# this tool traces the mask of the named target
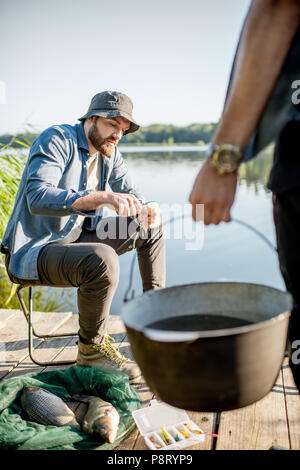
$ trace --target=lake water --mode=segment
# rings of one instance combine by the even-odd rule
[[[155,200],[164,207],[176,207],[173,215],[165,211],[162,219],[167,223],[170,216],[182,213],[181,208],[185,209],[186,217],[190,230],[185,235],[190,236],[204,229],[204,240],[201,246],[185,238],[177,239],[173,236],[175,229],[175,221],[173,225],[173,233],[169,225],[167,243],[167,286],[201,282],[224,281],[253,282],[286,290],[279,269],[277,255],[256,233],[235,222],[200,228],[199,224],[192,223],[188,213],[190,209],[188,198],[192,185],[200,167],[203,163],[203,152],[198,148],[190,148],[188,152],[181,148],[151,148],[149,152],[140,147],[122,149],[123,155],[127,162],[132,179],[148,200]],[[271,194],[265,187],[272,161],[272,151],[268,150],[256,159],[241,168],[241,173],[237,195],[232,211],[232,217],[243,221],[257,229],[275,245],[275,234],[273,224]],[[112,304],[111,313],[118,314],[128,286],[130,269],[133,252],[120,256],[120,278],[119,285]],[[64,297],[66,301],[64,310],[77,312],[76,301],[76,289],[66,289],[69,293]],[[142,293],[141,283],[137,262],[134,270],[133,285],[136,296]],[[186,249],[192,245],[193,249]]]

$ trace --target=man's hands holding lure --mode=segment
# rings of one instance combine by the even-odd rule
[[[123,193],[110,193],[110,204],[107,204],[107,206],[113,208],[119,216],[128,217],[137,215],[140,223],[145,229],[151,229],[159,226],[161,221],[161,212],[159,207],[156,202],[152,202],[144,205],[133,194]]]
[[[153,202],[144,205],[135,195],[128,193],[122,193],[103,191],[94,191],[89,194],[78,199],[73,203],[72,207],[77,210],[82,211],[86,211],[95,210],[100,207],[107,207],[115,211],[117,215],[123,217],[138,216],[138,220],[145,229],[151,229],[159,226],[161,222],[161,212],[157,203]]]

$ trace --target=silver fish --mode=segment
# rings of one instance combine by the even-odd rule
[[[75,417],[75,415],[72,411],[61,398],[42,388],[38,387],[25,387],[21,397],[21,403],[23,408],[29,416],[39,423],[45,425],[64,426],[69,425],[80,429],[80,426]]]
[[[100,398],[95,396],[77,395],[73,395],[73,399],[87,403],[88,403],[88,410],[85,416],[82,424],[82,428],[85,433],[91,435],[99,435],[105,441],[109,443],[113,443],[117,435],[120,418],[119,414],[112,404],[103,400]]]

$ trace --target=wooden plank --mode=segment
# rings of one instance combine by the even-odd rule
[[[124,324],[120,316],[118,315],[110,315],[108,321],[108,330],[109,334],[126,334],[126,329]]]
[[[292,374],[291,370],[288,364],[288,358],[285,358],[282,370],[283,372],[283,382],[285,394],[287,413],[287,419],[290,439],[291,449],[296,450],[300,450],[300,397],[299,392],[295,384]]]
[[[11,316],[5,321],[5,329],[2,328],[0,335],[2,342],[11,343],[28,337],[28,329],[27,322],[23,314],[20,310],[15,310]],[[72,312],[34,312],[33,317],[33,324],[35,327],[36,333],[43,334],[51,333],[62,325],[72,316]]]
[[[225,412],[221,414],[220,426],[218,431],[219,435],[216,448],[218,450],[268,450],[272,446],[280,446],[288,449],[290,448],[287,422],[286,417],[285,399],[282,380],[282,373],[281,371],[273,389],[267,396],[253,404],[237,410]]]
[[[0,319],[4,321],[5,321],[9,318],[16,313],[20,311],[19,309],[0,309]]]
[[[28,327],[27,322],[23,314],[20,310],[15,310],[13,314],[6,320],[5,327],[0,330],[0,349],[1,353],[0,360],[0,379],[7,375],[7,373],[11,370],[28,355]],[[34,312],[34,321],[42,334],[51,333],[62,325],[72,316],[72,312],[50,312]],[[39,339],[34,339],[33,342],[34,348],[42,341]]]
[[[76,336],[74,337],[58,338],[45,341],[39,345],[36,351],[36,356],[42,361],[71,361],[76,361],[77,351],[77,345],[78,337]],[[78,331],[78,315],[72,315],[65,323],[55,330],[55,334],[62,334],[62,333]],[[60,365],[56,366],[54,365],[48,366],[43,370],[45,371],[57,369],[64,369],[76,365],[76,363],[73,364],[65,365],[64,366]]]
[[[65,324],[68,319],[72,317],[72,312],[34,312],[32,315],[32,322],[36,333],[41,335],[46,334],[50,334],[52,333]],[[65,333],[64,329],[62,332]]]
[[[44,341],[39,341],[34,350],[34,357],[40,361],[50,361],[55,359],[59,352],[69,345],[72,340],[71,336],[66,338],[56,338]],[[18,363],[17,367],[13,368],[5,377],[5,379],[24,374],[34,372],[41,372],[47,370],[45,369],[51,370],[53,367],[46,368],[45,366],[39,366],[33,363],[26,350],[26,356]],[[76,316],[71,316],[65,323],[55,330],[55,333],[60,334],[62,333],[75,331],[78,324],[78,320]],[[75,359],[76,357],[77,348],[73,348],[73,356],[69,359]],[[74,345],[76,341],[73,339]]]
[[[205,432],[210,433],[214,433],[215,413],[209,413],[197,412],[187,411],[189,418],[193,421]],[[214,439],[210,436],[206,435],[204,442],[185,448],[185,450],[211,450],[213,445]]]
[[[0,309],[0,329],[5,326],[6,323],[9,318],[13,316],[16,311],[13,309]],[[18,309],[17,311],[19,311]]]
[[[71,360],[76,359],[77,353],[77,343],[76,345],[77,339],[75,338],[71,338],[63,347],[56,351],[56,353],[53,357],[53,361],[67,361]],[[48,366],[45,370],[65,369],[72,366],[76,366],[75,362],[74,364],[58,366],[54,365],[52,366]]]

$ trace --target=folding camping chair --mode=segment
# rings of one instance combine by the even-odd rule
[[[32,361],[36,364],[42,366],[52,366],[74,364],[76,360],[70,361],[65,361],[43,362],[39,361],[34,357],[33,352],[33,336],[41,339],[46,340],[55,338],[70,337],[78,336],[78,333],[49,334],[43,335],[37,334],[34,329],[32,316],[33,312],[33,307],[32,286],[25,285],[18,285],[16,293],[21,307],[27,322],[28,326],[28,347],[29,355]],[[21,290],[28,288],[28,311],[23,298],[21,294]]]

